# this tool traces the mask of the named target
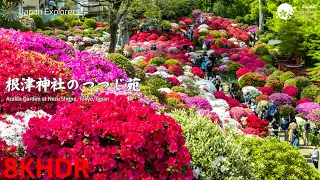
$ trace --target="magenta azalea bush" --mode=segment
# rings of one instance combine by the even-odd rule
[[[305,102],[307,103],[302,103],[297,106],[296,109],[297,112],[300,113],[304,114],[306,116],[313,110],[315,110],[320,109],[320,105],[318,103],[310,102]]]
[[[320,109],[314,109],[316,110],[312,110],[307,116],[307,119],[310,121],[314,122],[316,125],[320,124]]]
[[[279,107],[286,104],[291,105],[293,102],[292,96],[291,98],[289,95],[282,93],[276,93],[272,94],[270,97],[269,95],[269,100],[271,101],[275,101],[274,102],[277,107]]]
[[[189,106],[192,107],[196,107],[201,109],[210,110],[210,111],[212,110],[212,106],[210,105],[209,101],[204,98],[197,96],[193,97],[190,97],[185,99],[185,103]]]

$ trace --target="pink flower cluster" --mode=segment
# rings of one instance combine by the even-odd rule
[[[78,101],[71,104],[65,104],[64,108],[58,110],[57,114],[50,118],[32,118],[29,123],[30,127],[23,136],[23,143],[27,145],[25,157],[41,158],[43,161],[47,158],[66,158],[73,164],[76,158],[84,158],[89,164],[88,173],[91,179],[187,179],[191,180],[193,177],[193,172],[189,167],[191,158],[183,136],[181,127],[177,124],[173,118],[163,115],[159,115],[150,107],[145,107],[139,102],[128,101],[126,96],[116,96],[111,94],[104,96],[99,96],[107,99],[107,101],[97,102],[84,102]]]
[[[279,107],[286,104],[291,105],[292,105],[293,102],[292,97],[289,96],[289,95],[282,93],[275,93],[271,95],[270,94],[269,99],[270,101],[274,101],[275,105],[278,107]]]
[[[320,109],[320,105],[318,103],[310,102],[305,102],[307,103],[302,103],[296,106],[296,111],[299,113],[301,113],[305,115],[306,116],[313,110],[315,110]]]
[[[247,73],[252,72],[250,69],[246,68],[241,68],[237,70],[236,73],[237,79],[238,79],[243,75]]]
[[[264,87],[260,87],[258,90],[264,94],[269,96],[274,93],[276,92],[271,88],[272,87],[266,86]]]
[[[196,107],[200,109],[203,109],[211,111],[212,110],[212,106],[210,105],[209,101],[204,98],[197,96],[193,97],[191,97],[184,99],[185,103],[190,107]]]
[[[296,97],[298,93],[298,88],[297,88],[294,86],[287,86],[283,88],[282,93],[288,94],[288,95],[292,97]]]

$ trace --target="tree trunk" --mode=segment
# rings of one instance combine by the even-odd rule
[[[129,26],[127,21],[124,21],[123,28],[124,28],[123,31],[123,40],[122,44],[123,46],[127,44],[129,44],[129,37],[130,39],[129,34]]]
[[[114,53],[116,48],[117,39],[117,35],[118,25],[115,23],[111,23],[110,26],[110,42],[109,53]]]
[[[264,30],[263,23],[264,23],[264,19],[263,6],[264,4],[263,0],[259,0],[259,30]]]

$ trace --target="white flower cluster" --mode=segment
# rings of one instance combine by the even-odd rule
[[[248,95],[252,96],[250,97],[254,99],[259,96],[262,95],[262,92],[261,92],[256,88],[252,86],[247,86],[243,88],[242,89],[244,96],[246,96],[246,94],[250,94]]]
[[[212,82],[211,82],[208,80],[202,80],[204,79],[197,81],[196,84],[201,90],[201,91],[205,91],[206,90],[210,92],[211,93],[216,92],[216,89]]]
[[[134,58],[131,62],[131,63],[136,64],[143,61],[145,58],[144,56],[138,56]]]
[[[24,147],[22,141],[22,135],[28,128],[28,124],[30,119],[36,117],[42,117],[47,116],[51,117],[52,116],[48,114],[41,110],[39,111],[34,111],[28,110],[24,112],[19,112],[14,115],[16,116],[8,115],[3,115],[3,118],[8,122],[4,122],[0,121],[0,139],[3,139],[9,145],[14,145],[20,147]]]

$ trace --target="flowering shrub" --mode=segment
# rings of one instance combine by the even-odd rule
[[[316,110],[312,110],[307,116],[307,119],[312,122],[316,124],[316,125],[320,124],[320,109],[314,109]]]
[[[172,92],[165,95],[167,96],[165,97],[170,98],[174,98],[178,99],[182,102],[183,102],[183,98],[177,93],[176,92]]]
[[[291,86],[298,87],[296,85],[297,79],[296,78],[292,78],[287,80],[284,82],[284,87],[287,86]]]
[[[167,77],[166,79],[170,82],[172,86],[179,86],[181,83],[177,78],[173,76],[174,77]]]
[[[75,159],[81,157],[87,160],[89,164],[87,171],[91,179],[96,179],[103,176],[106,179],[130,179],[134,177],[140,179],[159,179],[163,178],[168,179],[182,178],[191,180],[193,176],[192,170],[188,168],[191,158],[189,154],[188,148],[184,146],[185,141],[182,135],[182,130],[175,120],[165,115],[159,115],[150,107],[145,107],[139,102],[128,101],[125,96],[117,96],[110,94],[105,96],[101,95],[100,98],[106,98],[106,101],[99,102],[95,101],[90,103],[78,101],[71,104],[65,104],[65,108],[59,109],[58,113],[51,118],[34,118],[29,121],[30,128],[26,132],[23,139],[24,144],[28,144],[26,151],[26,156],[40,158],[43,160],[49,157],[54,157],[65,158],[74,163]],[[187,169],[186,173],[182,172],[182,169]],[[175,172],[170,171],[169,169],[175,169]],[[152,167],[149,172],[148,168]]]
[[[182,70],[178,65],[170,64],[169,65],[165,65],[168,70],[169,73],[176,76],[180,76],[183,75],[183,71]]]
[[[246,119],[246,128],[253,128],[259,131],[261,137],[262,134],[264,134],[268,132],[267,125],[268,127],[269,123],[268,121],[264,121],[259,118],[254,114],[249,114]]]
[[[247,162],[243,150],[236,144],[233,135],[227,135],[222,132],[220,127],[212,123],[209,117],[204,117],[192,110],[186,111],[179,110],[171,113],[170,116],[172,117],[181,125],[183,134],[186,139],[186,146],[189,147],[192,158],[192,167],[194,170],[194,175],[196,179],[219,179],[242,178],[249,179],[254,178],[252,173],[250,162]]]
[[[312,102],[313,101],[308,98],[303,98],[301,99],[296,102],[296,106],[298,106],[300,104],[308,102]]]
[[[305,77],[297,77],[296,86],[299,90],[301,92],[304,88],[309,86],[312,85],[312,84],[309,78]]]
[[[302,103],[296,106],[296,111],[299,113],[301,113],[305,115],[306,116],[313,110],[320,109],[320,105],[318,103],[310,102],[305,102],[307,103]]]
[[[265,94],[261,95],[257,97],[256,96],[256,101],[255,101],[257,105],[260,101],[264,100],[267,101],[269,101],[269,96]]]
[[[246,117],[248,114],[244,108],[240,107],[234,107],[230,109],[230,115],[233,119],[234,117],[239,123],[242,117]]]
[[[267,81],[265,85],[266,86],[270,87],[276,92],[281,92],[281,91],[283,87],[283,86],[279,80],[273,80],[267,79]]]
[[[289,79],[295,78],[295,74],[293,72],[289,71],[285,72],[284,73],[280,75],[280,78],[281,84],[284,84],[286,80],[287,81]]]
[[[320,88],[318,86],[314,85],[309,85],[311,86],[308,86],[304,88],[303,89],[301,93],[301,98],[308,98],[314,101],[320,94]]]
[[[246,86],[263,87],[265,84],[265,79],[264,81],[263,76],[257,73],[248,73],[240,77],[239,82],[239,86],[242,88]]]
[[[237,78],[239,78],[245,74],[246,74],[253,71],[249,70],[251,69],[245,68],[241,68],[236,71]]]
[[[280,107],[280,114],[281,116],[287,118],[290,114],[292,118],[293,115],[295,115],[296,111],[294,107],[290,105],[284,105]]]
[[[0,39],[0,66],[1,70],[0,79],[0,105],[3,109],[3,113],[11,114],[20,111],[24,111],[28,109],[33,110],[39,110],[41,109],[51,114],[55,112],[56,108],[56,102],[52,101],[53,102],[48,101],[44,102],[38,101],[8,101],[7,98],[18,97],[22,98],[24,97],[35,97],[39,98],[50,97],[56,97],[61,94],[66,92],[59,90],[53,91],[49,86],[44,94],[44,88],[40,86],[41,90],[39,92],[36,86],[36,82],[32,82],[34,86],[30,88],[30,92],[27,88],[26,85],[20,86],[21,90],[24,86],[26,89],[23,91],[6,89],[6,82],[11,78],[18,78],[20,82],[21,84],[24,77],[26,80],[24,83],[26,83],[28,77],[32,78],[35,81],[41,78],[41,79],[46,78],[51,81],[55,78],[57,79],[61,78],[63,82],[71,80],[71,74],[67,70],[63,69],[63,63],[58,63],[47,56],[42,55],[38,53],[29,51],[25,51],[21,49],[6,39]]]
[[[222,65],[220,66],[219,66],[218,70],[221,72],[226,72],[228,68],[226,65]]]
[[[212,110],[212,108],[208,100],[205,99],[199,96],[194,96],[196,97],[190,97],[185,99],[185,103],[189,106],[192,107],[196,107],[200,109]]]
[[[190,70],[194,76],[197,76],[201,78],[204,78],[204,74],[201,68],[197,67],[192,67]]]
[[[225,99],[226,96],[224,92],[222,91],[217,91],[212,94],[214,95],[216,99]]]
[[[263,109],[263,108],[268,107],[269,107],[270,103],[270,102],[265,100],[261,100],[258,104],[257,107],[258,113],[261,113]]]
[[[288,94],[288,95],[292,97],[296,97],[298,93],[298,89],[294,86],[287,86],[283,88],[282,93]]]
[[[259,138],[260,135],[259,130],[249,127],[246,127],[246,128],[242,130],[245,134],[250,134],[251,135],[258,136]]]
[[[227,98],[225,99],[227,102],[230,108],[235,107],[236,107],[240,106],[241,102],[237,100],[227,96]]]
[[[274,91],[271,87],[267,86],[263,87],[260,87],[259,90],[260,91],[264,94],[268,95],[269,96],[274,93]]]
[[[199,113],[204,116],[209,116],[212,122],[215,123],[220,124],[220,119],[218,115],[214,112],[207,110],[201,109],[200,108]]]
[[[18,148],[15,146],[10,146],[5,143],[7,142],[1,139],[0,140],[0,179],[5,179],[8,177],[5,177],[5,170],[8,168],[5,165],[5,161],[9,158],[13,158],[17,160],[18,162],[20,159],[20,158],[17,151],[18,151]]]
[[[263,94],[259,91],[258,90],[258,89],[252,86],[247,86],[243,88],[242,89],[244,95],[250,94],[248,95],[250,95],[252,99],[254,99],[259,96]]]
[[[274,104],[278,107],[285,105],[285,104],[292,105],[293,102],[292,97],[289,96],[289,95],[282,93],[276,93],[272,94],[270,97],[269,95],[269,100],[272,101],[274,101]]]

